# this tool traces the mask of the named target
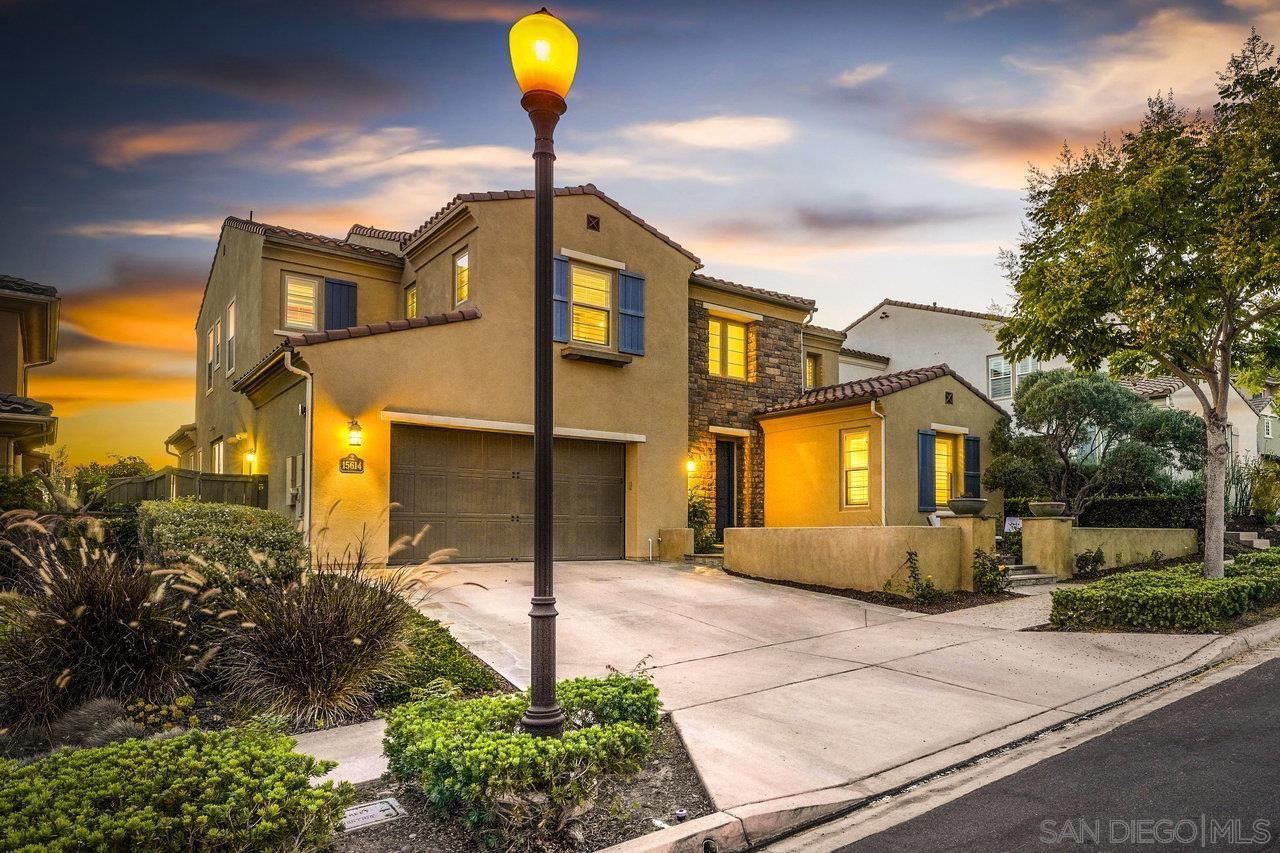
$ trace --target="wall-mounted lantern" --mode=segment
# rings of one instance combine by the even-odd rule
[[[348,435],[349,446],[354,447],[358,447],[362,445],[362,428],[358,421],[354,418],[349,422]]]
[[[688,474],[692,475],[696,470],[696,464],[695,459],[691,458],[686,461],[686,470]]]

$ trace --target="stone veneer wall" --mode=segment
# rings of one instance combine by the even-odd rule
[[[696,467],[689,480],[690,489],[708,499],[714,514],[715,486],[715,447],[718,436],[708,431],[711,425],[751,430],[749,436],[738,439],[743,462],[739,474],[739,526],[762,527],[764,474],[763,436],[753,416],[754,411],[798,395],[803,389],[800,324],[768,317],[749,325],[747,348],[748,362],[748,382],[709,375],[707,367],[708,351],[708,311],[700,300],[689,301],[690,342],[689,397],[689,448]]]

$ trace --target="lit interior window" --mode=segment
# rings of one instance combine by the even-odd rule
[[[289,276],[286,280],[286,302],[285,323],[288,328],[315,329],[317,312],[316,300],[317,286],[314,280]]]
[[[845,506],[865,506],[869,504],[869,433],[865,430],[849,431],[843,435],[842,462]]]
[[[597,345],[607,346],[610,342],[610,317],[612,277],[607,273],[574,265],[572,269],[572,337],[576,341]]]
[[[469,252],[464,251],[455,257],[454,262],[455,288],[455,304],[459,304],[469,299]]]

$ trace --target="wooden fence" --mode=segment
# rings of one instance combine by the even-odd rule
[[[190,498],[207,502],[239,504],[267,508],[267,475],[219,474],[200,472],[168,466],[152,474],[110,480],[101,498],[101,503],[135,504],[145,500],[174,500],[178,498]]]

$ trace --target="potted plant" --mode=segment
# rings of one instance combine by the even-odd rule
[[[1064,515],[1066,510],[1066,503],[1061,501],[1030,501],[1028,505],[1033,516],[1040,517],[1060,517]]]
[[[974,496],[963,496],[949,499],[948,507],[956,516],[977,516],[981,514],[988,503],[988,499]]]

